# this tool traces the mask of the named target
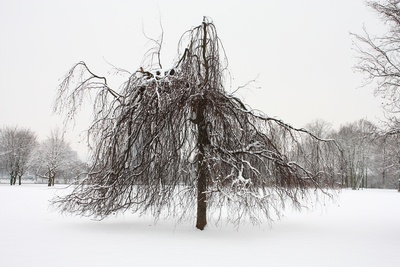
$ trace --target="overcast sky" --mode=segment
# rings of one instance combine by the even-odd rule
[[[361,33],[364,24],[370,31],[378,33],[384,30],[375,14],[367,8],[362,0],[302,0],[226,1],[206,0],[196,1],[158,0],[129,1],[71,0],[63,1],[47,0],[0,0],[0,127],[16,125],[31,128],[42,139],[49,135],[51,129],[61,124],[59,117],[52,115],[52,108],[57,86],[72,65],[81,60],[86,61],[93,71],[104,76],[110,75],[111,66],[107,62],[133,72],[140,67],[141,59],[148,48],[143,29],[149,37],[157,38],[161,32],[160,20],[164,31],[164,42],[162,60],[164,67],[170,66],[177,55],[177,44],[181,35],[187,30],[202,23],[203,16],[209,16],[215,24],[226,51],[233,80],[227,87],[229,91],[259,76],[252,88],[238,92],[244,101],[254,108],[261,110],[271,117],[277,117],[299,128],[316,119],[323,119],[335,127],[363,118],[375,121],[382,117],[381,100],[374,97],[372,87],[358,88],[363,82],[363,75],[353,72],[352,68],[356,63],[350,32]],[[78,123],[77,132],[84,129],[88,123],[85,119]],[[75,135],[71,134],[71,142],[76,143]]]

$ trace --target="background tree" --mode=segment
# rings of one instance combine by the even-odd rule
[[[386,158],[388,178],[385,185],[388,188],[394,188],[399,187],[400,173],[400,137],[397,133],[396,135],[392,135],[388,137],[386,141],[387,145],[386,148],[387,156]]]
[[[347,177],[345,171],[344,173],[346,163],[344,157],[343,149],[339,147],[335,140],[335,134],[330,124],[322,120],[319,119],[309,123],[304,127],[314,134],[326,140],[332,140],[329,144],[320,145],[322,144],[319,140],[307,135],[305,137],[302,141],[304,149],[305,157],[302,158],[306,160],[302,163],[315,174],[324,169],[329,172],[331,177],[336,177],[335,186],[343,186],[343,180]]]
[[[367,83],[376,82],[377,86],[375,90],[375,95],[379,95],[385,99],[384,107],[387,112],[387,116],[389,121],[388,126],[384,133],[376,141],[382,145],[375,148],[380,152],[381,157],[377,157],[381,170],[381,187],[392,187],[393,181],[398,178],[399,166],[396,146],[397,139],[396,135],[400,134],[400,121],[398,115],[400,111],[400,92],[399,88],[400,84],[400,54],[399,50],[400,46],[400,0],[387,0],[385,1],[368,1],[367,5],[375,11],[387,27],[387,31],[383,34],[378,36],[372,36],[364,29],[364,35],[354,34],[359,55],[359,61],[355,69],[360,72],[365,74]]]
[[[370,183],[371,187],[380,188],[398,188],[398,180],[400,177],[400,136],[397,134],[390,134],[386,133],[377,135],[374,141],[374,148],[372,152],[372,157],[373,159],[370,165],[370,167],[373,171],[375,175],[370,178]]]
[[[366,188],[389,188],[393,189],[398,187],[398,180],[400,177],[400,153],[399,144],[400,138],[397,132],[392,132],[383,131],[371,122],[364,119],[361,119],[341,126],[336,130],[330,128],[329,124],[321,120],[317,120],[307,124],[305,127],[320,137],[327,139],[331,138],[337,141],[341,148],[340,153],[336,150],[323,150],[319,147],[319,143],[310,138],[306,137],[303,142],[307,160],[303,164],[312,170],[316,170],[321,161],[326,162],[331,162],[337,168],[332,170],[337,173],[337,184],[344,188],[348,187],[353,189]],[[341,170],[345,172],[340,175]]]
[[[375,143],[376,126],[370,122],[362,119],[355,122],[346,124],[341,126],[338,131],[333,137],[339,142],[343,150],[343,154],[345,159],[346,179],[343,184],[344,187],[350,187],[353,189],[357,189],[361,187],[365,187],[367,182],[368,174],[371,176],[373,173],[371,169],[374,157],[372,153]]]
[[[263,216],[270,218],[272,212],[279,214],[289,200],[297,207],[301,207],[301,200],[311,192],[310,187],[321,190],[332,185],[332,175],[322,163],[317,173],[307,169],[295,160],[306,157],[301,142],[302,136],[306,135],[320,142],[322,146],[332,143],[321,139],[303,129],[296,129],[281,121],[252,110],[232,94],[227,93],[224,88],[224,80],[227,61],[214,24],[205,18],[202,24],[184,34],[179,45],[180,49],[178,59],[170,69],[161,69],[160,55],[162,40],[155,41],[156,46],[147,56],[147,65],[140,66],[117,91],[109,86],[106,78],[94,74],[83,61],[73,66],[60,86],[56,108],[58,112],[66,111],[66,118],[73,118],[86,95],[93,93],[93,122],[88,131],[89,143],[92,148],[91,170],[87,178],[75,186],[70,194],[54,200],[54,204],[64,211],[103,218],[110,214],[128,209],[141,214],[149,212],[157,219],[160,215],[171,216],[181,219],[196,217],[196,228],[203,230],[207,223],[207,210],[218,214],[217,218],[226,213],[230,221],[236,224],[246,218],[257,224]]]
[[[378,15],[387,27],[387,32],[380,36],[371,36],[364,28],[364,34],[360,35],[356,34],[352,34],[355,39],[355,44],[357,48],[359,61],[355,68],[355,70],[365,74],[366,83],[376,82],[377,86],[375,90],[375,95],[383,97],[386,100],[384,106],[388,114],[392,127],[391,131],[400,131],[398,117],[397,115],[400,111],[400,93],[399,89],[400,83],[400,27],[400,11],[399,0],[387,0],[383,1],[367,1],[367,6],[373,9]]]
[[[19,185],[21,185],[21,179],[28,167],[28,162],[30,155],[32,151],[36,145],[36,136],[31,130],[27,129],[20,129],[17,127],[5,127],[0,133],[0,151],[2,151],[0,154],[0,160],[10,176],[10,185],[15,185],[18,177]]]
[[[84,172],[83,164],[78,157],[77,153],[71,149],[69,144],[65,142],[61,133],[57,130],[51,132],[51,135],[36,148],[31,158],[31,163],[32,167],[35,171],[35,174],[40,177],[48,180],[48,186],[54,186],[56,178],[66,182],[77,177]]]

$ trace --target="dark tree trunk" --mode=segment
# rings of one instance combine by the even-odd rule
[[[55,180],[55,175],[56,175],[54,171],[50,169],[48,173],[49,173],[48,186],[54,186]]]
[[[207,188],[207,184],[206,182],[207,178],[206,173],[206,168],[205,164],[203,160],[204,156],[200,150],[198,166],[197,189],[197,217],[196,228],[203,230],[205,227],[207,223],[207,209],[206,194],[205,192]]]
[[[10,185],[15,185],[16,181],[16,176],[13,172],[11,175],[10,181]]]
[[[22,175],[19,175],[18,178],[19,181],[19,185],[23,184],[21,183]]]
[[[54,186],[54,183],[55,177],[51,175],[50,177],[49,175],[48,186]]]
[[[201,95],[200,98],[195,105],[196,122],[198,129],[198,150],[199,148],[197,175],[197,217],[196,228],[203,230],[207,223],[207,197],[206,193],[207,189],[207,184],[208,168],[207,164],[204,160],[206,146],[210,144],[207,131],[207,123],[204,115],[205,107],[206,109],[205,101]],[[204,83],[203,85],[205,89],[209,86],[209,66],[207,56],[207,24],[203,21],[203,30],[202,53],[204,68],[205,72],[204,77]]]
[[[196,228],[203,230],[207,223],[207,200],[206,196],[208,171],[206,162],[204,160],[204,155],[206,146],[210,143],[207,132],[206,126],[206,122],[204,116],[204,110],[205,108],[204,101],[198,101],[196,109],[196,121],[198,129],[198,145],[199,153],[197,159],[197,217]]]

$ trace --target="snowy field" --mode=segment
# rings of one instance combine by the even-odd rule
[[[231,226],[216,227],[212,225],[202,232],[195,229],[193,223],[175,226],[172,222],[160,220],[155,226],[150,218],[140,218],[127,212],[124,216],[110,218],[103,221],[94,221],[87,218],[64,216],[51,211],[48,206],[48,200],[59,190],[42,185],[32,185],[12,186],[0,184],[0,266],[10,267],[15,266],[23,267],[94,266],[199,266],[270,266],[274,267],[285,266],[342,266],[383,267],[400,266],[400,193],[394,190],[362,190],[358,191],[344,190],[337,201],[329,204],[323,209],[302,213],[287,211],[283,220],[273,223],[272,228],[267,224],[257,227],[246,225],[236,230]]]

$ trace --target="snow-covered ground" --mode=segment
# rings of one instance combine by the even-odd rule
[[[323,209],[302,213],[287,211],[283,220],[273,223],[272,229],[267,224],[257,227],[246,225],[236,230],[231,225],[218,227],[211,225],[204,231],[195,230],[193,223],[175,225],[169,221],[160,221],[155,225],[150,218],[140,218],[129,213],[101,221],[94,221],[87,218],[64,216],[50,210],[47,202],[59,190],[42,185],[32,185],[12,186],[0,184],[0,266],[10,267],[15,266],[25,267],[38,266],[42,267],[113,266],[249,266],[297,266],[347,266],[378,267],[400,266],[400,193],[394,190],[362,190],[358,191],[344,190],[336,203],[330,203]]]

